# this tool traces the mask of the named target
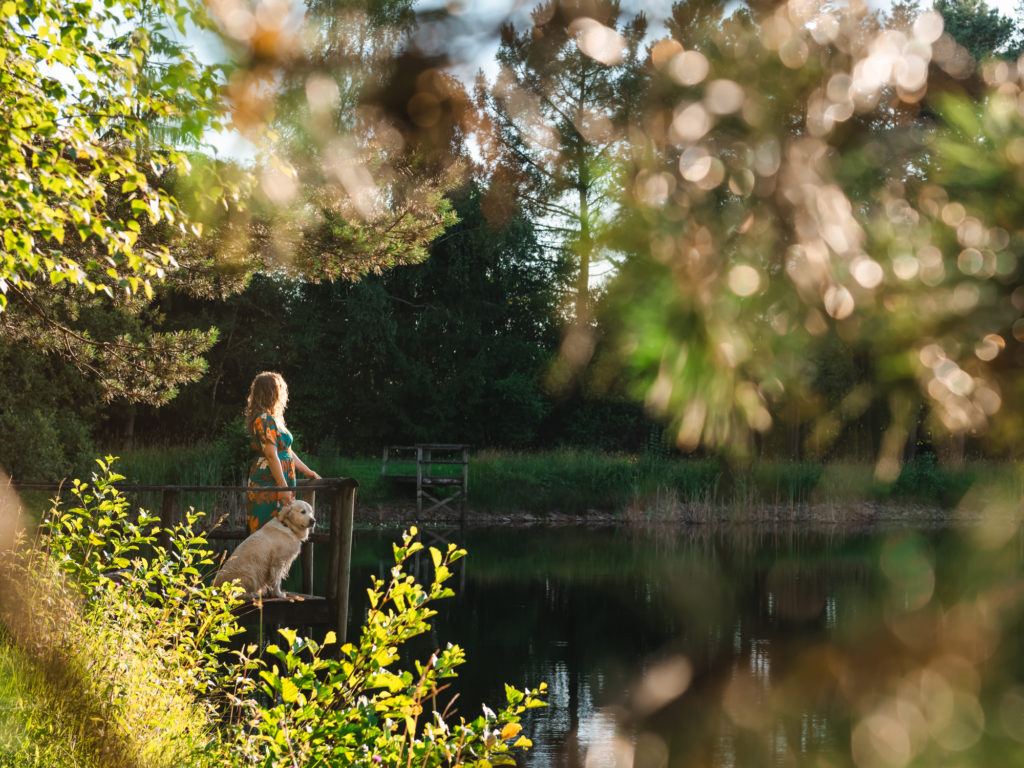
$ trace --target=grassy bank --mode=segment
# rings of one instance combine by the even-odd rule
[[[760,460],[743,467],[731,467],[716,458],[675,458],[617,455],[586,451],[509,452],[483,451],[471,454],[469,474],[469,507],[472,515],[519,513],[580,515],[589,512],[638,515],[653,518],[666,515],[681,506],[704,507],[709,511],[807,503],[840,506],[862,503],[891,503],[953,508],[968,494],[1017,501],[1024,495],[1024,473],[1017,463],[968,462],[957,466],[940,466],[930,454],[908,463],[894,483],[876,480],[872,464],[851,462],[822,463]],[[187,448],[142,449],[124,453],[117,465],[129,482],[151,484],[232,484],[244,482],[245,461],[220,444]],[[331,455],[305,457],[306,462],[326,477],[353,477],[359,481],[358,505],[365,509],[414,503],[413,488],[381,477],[381,459]]]

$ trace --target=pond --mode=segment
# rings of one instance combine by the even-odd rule
[[[968,526],[849,531],[746,526],[640,530],[562,526],[422,530],[421,539],[430,546],[453,541],[469,551],[452,581],[456,597],[440,602],[431,633],[414,652],[421,658],[448,642],[461,644],[469,657],[454,685],[459,712],[469,720],[479,715],[481,702],[496,710],[504,701],[504,686],[549,686],[549,707],[532,711],[524,729],[535,745],[519,762],[526,767],[659,768],[666,766],[813,766],[994,765],[1024,758],[1024,657],[1020,645],[1024,543],[1015,521]],[[391,564],[391,543],[400,537],[397,529],[357,530],[353,556],[353,621],[363,613],[370,574],[384,575]],[[421,579],[429,577],[429,557],[413,565]]]

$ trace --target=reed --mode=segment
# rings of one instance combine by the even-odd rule
[[[1024,470],[1014,462],[969,462],[961,466],[941,466],[928,455],[907,464],[895,482],[877,480],[870,462],[804,462],[759,460],[738,468],[714,457],[672,457],[655,450],[636,455],[610,454],[598,451],[560,449],[534,452],[484,450],[470,454],[469,507],[475,515],[522,513],[580,516],[593,512],[662,520],[696,520],[736,516],[767,507],[806,505],[840,506],[872,502],[927,505],[952,509],[968,492],[1019,500],[1024,493]],[[150,448],[125,451],[117,465],[130,483],[199,485],[244,484],[248,459],[221,442],[206,446]],[[411,485],[391,483],[381,476],[380,457],[351,457],[327,452],[303,458],[324,477],[351,477],[359,481],[358,504],[363,507],[412,504],[415,495]],[[224,504],[223,500],[198,498],[184,501],[201,509],[203,503]]]

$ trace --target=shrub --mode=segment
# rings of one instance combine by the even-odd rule
[[[0,571],[0,618],[9,658],[24,667],[29,705],[13,716],[22,720],[9,730],[22,734],[22,742],[7,747],[33,756],[37,765],[154,766],[202,765],[213,759],[210,745],[215,691],[219,686],[223,669],[219,660],[236,628],[230,594],[205,586],[199,569],[213,564],[204,540],[191,532],[198,516],[191,512],[186,523],[171,531],[167,548],[156,543],[158,520],[141,509],[136,516],[112,484],[123,478],[110,470],[109,458],[91,484],[75,481],[71,484],[72,503],[66,510],[56,500],[40,528],[37,545],[6,553]]]
[[[293,630],[280,630],[286,644],[268,646],[267,653],[279,663],[250,662],[250,668],[259,670],[258,693],[274,705],[260,708],[251,697],[242,704],[248,726],[238,731],[240,751],[252,761],[265,766],[319,765],[374,766],[435,766],[515,764],[510,750],[533,746],[521,732],[520,717],[527,709],[542,705],[543,683],[538,689],[519,691],[506,685],[507,707],[497,714],[484,707],[482,715],[471,722],[447,723],[444,713],[427,709],[449,685],[445,681],[456,677],[455,668],[466,660],[461,648],[452,644],[434,653],[425,663],[415,662],[415,671],[393,671],[402,643],[430,629],[427,620],[436,613],[429,604],[454,593],[443,584],[451,575],[449,565],[466,553],[451,543],[445,553],[431,547],[429,551],[435,569],[432,583],[426,589],[403,571],[403,564],[423,548],[413,527],[394,548],[395,562],[388,581],[375,578],[369,591],[370,608],[357,643],[342,646],[337,660],[323,653],[336,640],[331,632],[322,644],[299,638]]]
[[[230,653],[228,643],[241,631],[232,613],[242,589],[235,584],[213,589],[205,580],[214,559],[205,537],[194,529],[201,515],[191,511],[161,546],[158,520],[143,509],[133,514],[113,483],[125,479],[112,471],[109,456],[90,483],[73,481],[68,509],[55,500],[35,539],[0,557],[0,669],[18,676],[4,694],[25,704],[4,711],[0,726],[0,754],[21,766],[238,766],[258,764],[267,768],[298,765],[443,766],[513,763],[509,750],[531,746],[518,721],[527,708],[539,706],[544,686],[528,692],[506,687],[508,706],[496,714],[487,709],[472,722],[448,723],[444,713],[431,710],[466,656],[453,644],[408,671],[397,669],[401,644],[429,629],[433,601],[449,596],[450,565],[465,553],[452,545],[445,553],[430,548],[435,576],[427,589],[403,571],[403,563],[423,549],[413,528],[397,546],[389,581],[375,579],[370,590],[371,607],[357,643],[342,645],[335,659],[322,652],[335,643],[330,634],[321,644],[282,629],[285,645],[265,648],[266,658],[255,656],[255,645]]]
[[[938,465],[935,455],[929,452],[921,454],[905,464],[890,491],[892,497],[910,499],[923,503],[933,503],[948,508],[954,507],[972,485],[975,478],[971,471],[944,468]]]

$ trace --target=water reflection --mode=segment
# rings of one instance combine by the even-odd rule
[[[526,729],[535,746],[521,762],[531,768],[659,768],[663,766],[818,765],[905,766],[916,759],[984,765],[979,756],[1017,756],[1024,727],[1024,689],[1013,686],[1023,666],[1013,641],[999,646],[999,632],[1019,626],[1020,541],[977,555],[970,536],[959,530],[833,532],[737,528],[636,534],[617,529],[553,527],[523,530],[473,528],[425,533],[455,540],[470,551],[456,580],[457,597],[444,604],[418,654],[450,642],[462,644],[469,657],[457,684],[462,715],[475,717],[481,702],[502,702],[504,682],[531,687],[548,682],[550,707],[533,712]],[[385,566],[396,531],[361,531],[356,539],[357,586]]]

